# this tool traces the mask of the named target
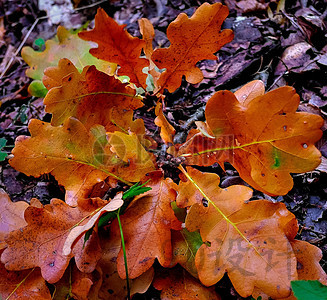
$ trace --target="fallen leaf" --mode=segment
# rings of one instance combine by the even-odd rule
[[[106,133],[102,126],[93,127],[90,132],[85,128],[83,124],[74,118],[71,118],[66,120],[63,126],[54,127],[47,123],[37,120],[31,120],[29,126],[31,137],[21,136],[16,139],[15,147],[12,152],[14,156],[10,161],[11,166],[29,176],[37,177],[43,174],[51,173],[66,190],[66,202],[73,206],[77,205],[78,198],[87,198],[95,184],[104,180],[109,176],[123,181],[124,182],[133,181],[137,182],[148,172],[154,169],[152,160],[144,160],[152,155],[149,154],[145,155],[142,147],[135,137],[125,138],[125,135],[121,135],[120,143],[131,140],[136,148],[130,149],[125,149],[125,156],[131,159],[131,165],[127,164],[110,150],[111,145],[108,143]],[[115,174],[122,175],[124,178],[117,177]],[[140,169],[135,169],[136,165]]]
[[[26,226],[27,224],[24,218],[24,213],[29,205],[28,203],[21,201],[13,203],[9,197],[3,189],[0,189],[0,250],[6,247],[6,244],[4,240],[6,234],[10,233],[10,232],[21,228]]]
[[[160,299],[165,300],[177,299],[184,300],[194,299],[205,300],[209,299],[212,300],[220,300],[221,298],[215,291],[215,287],[206,287],[201,284],[198,280],[193,277],[187,272],[180,268],[171,269],[163,270],[160,274],[156,276],[154,283],[154,287],[159,290],[162,290],[160,297]]]
[[[26,70],[26,75],[31,78],[37,80],[42,80],[44,70],[48,67],[57,65],[60,59],[66,58],[72,61],[79,69],[83,69],[86,65],[95,65],[97,69],[112,75],[116,68],[116,65],[105,61],[94,58],[89,52],[92,45],[92,43],[87,42],[78,37],[77,33],[71,33],[62,26],[59,26],[57,30],[57,39],[45,41],[45,50],[42,52],[33,50],[31,47],[24,47],[21,54],[26,63],[31,67]]]
[[[127,258],[128,272],[131,279],[136,278],[149,269],[157,258],[160,264],[166,268],[170,265],[172,258],[171,233],[171,229],[177,230],[181,230],[181,223],[177,220],[171,207],[171,202],[175,200],[176,194],[173,188],[173,182],[169,179],[157,178],[152,175],[148,179],[152,180],[146,185],[153,189],[141,195],[135,197],[121,217],[121,221],[124,235]],[[121,249],[117,259],[118,267],[118,272],[121,278],[126,278],[123,254]],[[114,228],[118,227],[118,223],[115,219],[111,226]]]
[[[83,203],[83,209],[81,206],[74,208],[69,206],[64,202],[58,199],[52,199],[50,204],[40,208],[29,206],[25,212],[25,219],[28,225],[21,229],[13,231],[7,235],[5,241],[8,246],[1,255],[1,260],[5,265],[6,269],[14,271],[29,269],[36,267],[40,267],[43,278],[50,283],[55,283],[62,277],[68,265],[71,258],[80,251],[84,260],[88,258],[87,252],[91,251],[93,257],[96,256],[92,248],[99,250],[91,239],[87,241],[85,247],[83,247],[83,237],[78,242],[79,245],[76,245],[72,254],[65,256],[62,251],[64,243],[68,234],[75,226],[87,221],[87,218],[101,205],[103,205],[104,200],[90,201]],[[87,270],[91,273],[90,269],[95,268],[96,261],[92,267],[88,263]]]
[[[126,25],[118,25],[113,19],[107,15],[103,9],[99,8],[95,17],[95,27],[90,31],[85,31],[78,34],[81,39],[95,42],[98,44],[98,48],[94,48],[90,49],[90,53],[94,56],[109,62],[118,64],[120,67],[117,74],[128,76],[131,82],[140,87],[146,88],[146,75],[143,71],[143,68],[149,65],[148,59],[140,58],[142,48],[145,46],[145,42],[136,37],[132,37],[125,29]]]
[[[121,194],[117,194],[118,197],[113,198],[108,204],[103,207],[95,214],[84,224],[79,226],[74,227],[68,234],[64,243],[62,254],[66,256],[71,254],[72,248],[75,241],[77,240],[97,223],[99,219],[104,213],[117,210],[122,206],[124,202],[121,198]]]
[[[54,294],[52,298],[54,300],[70,299],[83,300],[94,300],[98,299],[98,291],[102,282],[101,275],[97,270],[91,273],[84,273],[80,272],[76,265],[72,264],[66,269],[66,271],[62,278],[58,282],[54,284],[55,288]]]
[[[17,272],[7,270],[2,263],[0,263],[0,298],[2,299],[19,300],[23,299],[44,300],[52,300],[51,295],[45,281],[42,277],[39,268]]]
[[[104,300],[109,299],[116,300],[120,300],[125,298],[127,294],[127,284],[125,279],[121,279],[118,273],[117,268],[117,256],[121,248],[121,240],[119,228],[114,229],[111,227],[110,231],[110,235],[101,236],[102,246],[102,256],[98,263],[98,267],[102,270],[103,274],[103,281],[101,287],[99,291],[99,298]],[[130,292],[131,296],[137,293],[145,293],[148,289],[152,282],[154,274],[153,268],[151,268],[135,279],[130,279]]]
[[[295,217],[288,211],[283,203],[273,203],[263,200],[252,201],[242,206],[238,211],[228,209],[228,204],[234,202],[237,194],[230,193],[230,201],[221,201],[220,196],[211,198],[214,204],[206,208],[198,204],[192,206],[186,218],[186,227],[190,232],[199,229],[204,243],[196,253],[195,262],[201,282],[205,285],[212,285],[219,281],[226,272],[237,292],[243,297],[247,297],[251,295],[256,287],[272,298],[279,298],[286,297],[291,293],[290,280],[297,280],[296,263],[296,258],[293,252],[289,239],[293,239],[298,229]]]
[[[173,138],[176,131],[173,126],[169,123],[163,113],[162,107],[162,103],[160,102],[158,102],[155,110],[156,118],[154,121],[157,126],[160,127],[161,131],[160,130],[160,135],[162,139],[167,145],[169,143],[173,144]]]
[[[141,97],[136,96],[136,91],[114,77],[97,70],[94,66],[84,68],[81,75],[68,59],[61,59],[58,66],[46,69],[44,81],[45,86],[51,88],[44,100],[46,111],[52,114],[51,125],[58,126],[63,124],[66,119],[70,117],[75,117],[81,121],[88,129],[97,124],[103,125],[107,130],[113,126],[119,124],[119,120],[110,118],[111,112],[114,108],[119,111],[120,116],[124,115],[126,111],[131,111],[142,106]],[[132,118],[129,114],[129,126],[132,126],[133,122]],[[120,130],[119,126],[115,126],[116,130]],[[127,126],[126,130],[130,129]]]
[[[182,76],[185,75],[187,81],[193,84],[199,83],[203,79],[203,75],[200,69],[194,65],[201,60],[208,59],[216,60],[217,58],[214,54],[225,44],[229,42],[233,39],[233,34],[231,30],[227,30],[220,31],[222,23],[228,14],[228,8],[220,3],[211,4],[205,3],[199,7],[190,19],[185,13],[179,14],[175,21],[171,22],[167,30],[167,36],[171,44],[169,48],[157,49],[152,53],[152,59],[159,69],[166,69],[161,75],[157,83],[157,91],[163,91],[166,87],[172,94],[181,84]]]
[[[322,134],[320,128],[323,124],[322,118],[316,115],[296,111],[299,103],[299,97],[292,87],[282,87],[260,96],[261,88],[259,84],[259,91],[247,97],[243,92],[237,94],[239,98],[246,96],[245,101],[237,99],[234,94],[228,91],[219,91],[210,98],[207,104],[205,114],[207,124],[216,138],[212,139],[207,137],[196,131],[192,131],[186,143],[180,147],[179,155],[186,156],[186,164],[211,165],[216,162],[222,165],[226,161],[231,163],[245,181],[255,188],[270,195],[284,195],[293,187],[293,181],[290,173],[300,173],[314,170],[320,163],[320,153],[313,144],[319,140]]]

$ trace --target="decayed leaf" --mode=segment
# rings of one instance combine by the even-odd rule
[[[6,234],[10,233],[10,232],[23,227],[27,225],[27,224],[24,218],[24,213],[28,206],[28,203],[21,201],[13,203],[9,197],[3,189],[0,189],[0,249],[6,248],[6,243],[4,242],[4,238]]]
[[[260,289],[273,298],[287,297],[290,293],[290,280],[297,280],[296,259],[289,241],[295,238],[298,227],[294,215],[289,212],[282,203],[273,203],[263,200],[240,204],[239,196],[234,186],[222,190],[206,189],[205,182],[205,174],[200,179],[193,177],[195,182],[212,202],[206,207],[197,203],[191,207],[186,218],[186,228],[190,231],[199,230],[204,243],[196,253],[195,262],[201,282],[206,285],[212,285],[219,281],[226,271],[237,291],[243,298],[251,295],[256,287]],[[249,188],[240,186],[240,190]]]
[[[139,196],[134,199],[121,217],[122,226],[126,245],[127,261],[129,276],[131,278],[136,278],[150,268],[154,262],[157,257],[159,262],[162,266],[169,267],[172,257],[171,234],[171,229],[181,230],[181,223],[176,218],[172,209],[170,203],[175,200],[176,194],[172,188],[173,184],[170,179],[157,178],[152,175],[148,178],[152,180],[146,185],[153,189]],[[118,256],[118,272],[121,278],[125,278],[125,271],[123,253],[121,249]],[[115,229],[118,223],[116,219],[112,225]]]
[[[99,299],[108,300],[106,299],[119,300],[126,298],[127,293],[126,280],[120,278],[117,269],[117,256],[121,248],[121,239],[119,229],[117,226],[116,229],[110,231],[110,235],[106,234],[106,236],[101,236],[102,256],[98,263],[98,267],[102,270],[103,274],[103,281],[101,287],[99,291]],[[154,273],[153,268],[151,268],[138,277],[134,279],[130,279],[131,296],[137,293],[145,293],[148,289],[153,279]]]
[[[98,299],[98,291],[100,286],[102,282],[101,275],[97,270],[91,273],[81,273],[75,265],[71,264],[67,269],[65,273],[61,279],[55,285],[55,290],[54,294],[52,298],[54,300],[73,299],[80,300],[94,300]]]
[[[174,92],[180,86],[183,74],[187,81],[194,84],[198,83],[203,79],[203,75],[200,69],[195,66],[198,61],[206,59],[211,59],[216,60],[217,58],[214,54],[225,44],[229,42],[233,39],[233,34],[231,30],[226,30],[220,31],[222,23],[228,14],[228,8],[220,3],[216,3],[212,5],[205,3],[199,7],[190,19],[185,13],[181,13],[168,27],[167,32],[167,36],[171,44],[169,48],[163,49],[156,49],[151,58],[160,69],[167,68],[161,75],[157,83],[157,90],[162,90],[167,88],[169,92]]]
[[[118,64],[121,68],[117,71],[119,75],[125,75],[129,77],[131,82],[136,84],[137,86],[146,88],[146,74],[142,72],[143,68],[149,65],[148,59],[140,58],[141,51],[145,44],[145,42],[136,37],[132,37],[125,29],[126,25],[118,25],[113,19],[107,15],[103,9],[99,8],[95,17],[95,26],[93,30],[89,31],[80,32],[79,37],[85,40],[96,42],[98,44],[98,48],[92,48],[90,51],[91,54],[98,58],[105,60],[109,62]]]
[[[172,231],[172,238],[173,258],[170,266],[174,266],[178,263],[194,277],[197,278],[198,276],[197,270],[195,266],[195,257],[196,253],[200,247],[203,243],[200,235],[197,231],[193,232],[189,232],[186,228],[180,231]]]
[[[255,188],[271,195],[284,195],[293,187],[293,181],[290,173],[298,173],[310,171],[319,165],[321,154],[313,144],[320,139],[322,132],[320,128],[323,124],[322,118],[313,114],[296,112],[299,102],[299,97],[292,87],[282,87],[262,95],[262,86],[256,82],[251,86],[259,91],[252,91],[247,95],[246,91],[237,93],[237,97],[229,91],[219,91],[208,101],[205,112],[207,124],[216,138],[212,139],[193,131],[187,142],[180,149],[179,154],[186,156],[188,164],[210,165],[217,161],[221,164],[226,161],[230,162],[240,174],[243,179]]]
[[[186,300],[192,299],[207,300],[220,300],[221,298],[215,291],[215,287],[206,287],[201,284],[198,280],[193,277],[186,271],[180,268],[170,269],[164,270],[157,276],[154,282],[154,287],[159,290],[162,290],[160,297],[160,299],[165,300],[171,300],[175,299]]]
[[[93,127],[90,132],[77,119],[71,118],[66,120],[63,126],[54,127],[47,123],[37,120],[31,120],[29,126],[31,137],[21,136],[17,138],[15,146],[13,150],[14,157],[10,161],[11,166],[17,170],[26,174],[37,177],[45,173],[49,173],[53,174],[60,184],[64,186],[66,190],[66,202],[70,205],[75,206],[79,197],[86,198],[95,184],[102,181],[109,176],[116,178],[121,175],[120,180],[138,181],[148,172],[154,170],[153,160],[141,161],[137,159],[144,159],[143,154],[144,150],[138,141],[131,138],[137,148],[129,149],[125,149],[125,156],[131,160],[130,166],[112,152],[108,143],[105,130],[102,126]],[[124,140],[124,134],[121,135],[120,143]],[[151,154],[147,154],[147,159],[150,155]],[[139,168],[135,169],[136,164]],[[136,154],[140,154],[139,158]]]
[[[42,277],[39,269],[21,271],[19,272],[5,270],[4,264],[0,263],[0,299],[20,300],[22,299],[45,300],[52,300],[51,295],[45,281]],[[17,288],[18,284],[20,286]]]
[[[79,226],[74,227],[69,233],[64,243],[63,250],[63,255],[68,255],[71,253],[74,242],[84,234],[96,224],[101,216],[105,213],[110,211],[114,211],[121,207],[122,206],[124,202],[121,198],[121,194],[117,194],[118,197],[113,198],[108,204],[103,207],[95,214],[84,224]]]
[[[99,256],[95,252],[100,250],[97,244],[97,239],[93,240],[89,239],[83,248],[83,237],[78,241],[72,254],[65,256],[62,249],[67,236],[72,228],[77,225],[87,221],[87,217],[91,215],[95,210],[103,205],[106,201],[100,199],[95,201],[90,201],[87,203],[83,203],[83,209],[81,206],[74,208],[69,206],[64,202],[58,199],[52,199],[50,204],[40,208],[29,206],[25,212],[25,219],[28,225],[21,229],[13,231],[6,237],[5,241],[8,246],[1,255],[1,260],[5,265],[8,270],[22,270],[37,267],[41,268],[42,277],[47,281],[51,283],[57,282],[61,278],[65,271],[71,258],[75,255],[79,255],[76,258],[77,265],[81,267],[82,271],[86,271],[91,272],[95,267],[96,262],[92,259]],[[93,261],[93,265],[89,262]]]
[[[91,43],[84,41],[75,33],[71,33],[60,25],[57,30],[57,40],[48,40],[45,44],[45,50],[42,52],[36,51],[29,47],[23,47],[21,55],[25,61],[30,67],[26,72],[27,76],[36,80],[42,80],[44,70],[48,67],[52,66],[56,66],[61,58],[66,58],[72,61],[79,69],[83,69],[86,65],[95,65],[97,69],[112,75],[116,68],[116,65],[105,61],[94,58],[89,52],[92,45]]]
[[[160,135],[162,139],[166,144],[170,143],[173,144],[173,138],[176,131],[173,126],[169,123],[163,113],[162,107],[162,103],[160,102],[158,102],[155,110],[156,118],[154,122],[155,122],[155,124],[161,128]]]
[[[75,117],[81,121],[88,129],[96,124],[103,125],[107,130],[113,126],[120,123],[120,119],[112,119],[112,115],[111,111],[114,109],[118,110],[120,116],[124,115],[126,110],[129,111],[143,106],[140,97],[136,96],[135,90],[122,83],[114,77],[97,70],[94,66],[85,67],[80,75],[79,72],[68,59],[61,59],[58,66],[46,69],[44,81],[45,86],[51,89],[43,101],[46,106],[46,111],[52,114],[51,124],[55,126],[63,124],[66,119],[70,117]],[[129,126],[133,126],[132,118],[129,114]],[[119,126],[115,126],[116,130],[120,130]],[[130,129],[127,126],[126,130]]]

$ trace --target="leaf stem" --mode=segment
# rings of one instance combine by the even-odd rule
[[[125,271],[126,276],[127,294],[127,299],[129,300],[131,299],[130,294],[129,278],[128,273],[127,259],[126,252],[125,243],[124,239],[122,226],[120,218],[120,209],[119,207],[117,214],[117,218],[119,225],[120,232],[122,244],[122,248],[124,257]]]

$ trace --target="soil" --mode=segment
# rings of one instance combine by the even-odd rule
[[[194,120],[204,120],[204,106],[211,95],[216,91],[224,89],[235,90],[251,80],[258,79],[264,81],[267,91],[285,85],[294,86],[301,97],[300,110],[320,115],[326,120],[327,108],[327,5],[325,1],[306,0],[286,1],[285,9],[280,9],[281,1],[256,0],[246,1],[227,0],[221,1],[229,7],[230,13],[223,26],[234,30],[235,39],[221,49],[217,60],[203,61],[198,64],[204,73],[204,80],[196,85],[188,84],[184,79],[181,87],[175,93],[166,95],[165,113],[168,120],[177,130],[175,143],[184,142],[190,128],[194,127]],[[42,99],[30,96],[26,90],[32,79],[25,76],[25,71],[28,67],[19,54],[21,45],[37,48],[34,41],[39,38],[48,39],[55,35],[58,24],[46,17],[48,12],[39,9],[37,0],[5,0],[0,3],[0,99],[0,138],[7,139],[7,145],[4,151],[10,152],[18,135],[29,135],[27,127],[28,121],[33,118],[49,121],[51,116],[45,113]],[[325,121],[323,138],[316,144],[323,156],[323,164],[313,171],[305,174],[294,174],[294,187],[286,196],[270,197],[260,192],[255,192],[254,197],[284,202],[290,211],[296,215],[301,229],[296,238],[307,241],[319,247],[323,252],[322,267],[327,270],[327,210],[327,134]],[[60,21],[66,25],[77,28],[89,21],[91,27],[98,6],[104,8],[107,13],[119,22],[127,25],[127,30],[134,36],[140,36],[137,20],[143,17],[149,18],[156,30],[155,47],[167,47],[169,42],[166,36],[167,25],[182,11],[190,16],[202,2],[193,0],[159,0],[103,1],[98,4],[91,0],[81,0],[77,6],[78,10],[71,12],[66,19]],[[48,203],[51,198],[64,199],[64,190],[57,183],[53,177],[48,175],[37,178],[28,177],[14,170],[5,159],[0,165],[0,185],[9,195],[13,201],[23,200],[28,202],[34,197],[40,199],[42,203]],[[146,106],[136,111],[135,117],[143,119],[148,130],[155,138],[157,134],[154,122],[153,98],[149,94],[145,100]],[[232,167],[227,164],[225,173],[219,166],[200,169],[218,173],[221,178],[221,186],[226,187],[233,184],[245,184]],[[174,178],[176,173],[173,162],[165,153],[165,148],[161,141],[157,140],[162,150],[158,156],[158,162],[168,176]],[[223,299],[240,299],[226,276],[216,286]],[[160,293],[151,287],[147,293],[136,297],[138,299],[159,299]],[[64,0],[51,1],[60,10],[64,4]],[[30,33],[29,30],[37,18],[40,18]],[[212,3],[217,1],[206,1]]]

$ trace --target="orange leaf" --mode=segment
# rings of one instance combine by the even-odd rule
[[[212,285],[219,281],[226,271],[238,293],[243,297],[249,297],[255,288],[259,288],[271,297],[278,298],[289,296],[291,290],[290,281],[297,279],[296,264],[296,258],[293,252],[289,239],[293,239],[297,232],[298,227],[294,215],[289,212],[282,203],[273,203],[263,200],[252,201],[244,204],[236,210],[239,204],[233,204],[239,201],[237,193],[227,188],[225,193],[218,193],[209,197],[212,201],[207,208],[195,203],[191,208],[186,219],[186,228],[190,231],[200,230],[201,238],[205,242],[196,253],[195,262],[201,282],[206,285]],[[203,189],[206,194],[211,192]],[[222,199],[220,195],[225,195]]]
[[[293,180],[289,173],[300,173],[312,170],[319,165],[321,154],[313,144],[320,139],[322,132],[320,128],[323,124],[322,118],[313,114],[296,112],[299,102],[299,97],[293,88],[285,86],[262,95],[262,85],[255,82],[251,86],[259,91],[253,90],[248,94],[242,91],[236,94],[240,98],[245,95],[243,100],[238,99],[234,94],[228,91],[219,91],[208,101],[205,112],[207,124],[215,136],[215,140],[193,131],[187,142],[180,149],[179,154],[186,156],[188,164],[210,165],[217,161],[221,164],[226,161],[230,162],[240,174],[241,177],[253,187],[270,195],[284,195],[293,187]]]
[[[101,287],[99,291],[99,298],[104,300],[108,299],[113,300],[118,300],[125,299],[127,293],[126,280],[120,278],[118,274],[117,267],[117,256],[121,248],[121,240],[119,228],[117,227],[113,231],[111,226],[110,235],[101,236],[102,256],[98,263],[98,267],[102,270],[103,274],[103,281]],[[148,289],[153,279],[154,273],[153,268],[149,268],[145,273],[134,279],[130,279],[131,296],[137,293],[145,293]]]
[[[88,129],[96,124],[103,125],[108,131],[108,128],[119,123],[119,119],[111,119],[111,112],[113,108],[117,109],[122,116],[126,110],[132,110],[143,106],[140,97],[136,96],[135,90],[122,83],[117,79],[97,70],[94,66],[86,67],[81,74],[79,72],[68,59],[62,59],[57,67],[48,68],[45,73],[44,83],[48,87],[57,87],[50,90],[44,100],[46,107],[46,111],[52,114],[51,124],[55,126],[63,124],[66,119],[70,117],[75,117],[81,121]],[[129,115],[129,127],[133,124],[132,117],[133,116]],[[116,130],[121,130],[116,125]],[[130,129],[127,126],[126,130]]]
[[[171,234],[171,229],[180,230],[181,224],[175,216],[170,204],[176,197],[175,191],[172,189],[173,183],[170,179],[156,178],[151,174],[151,181],[146,185],[153,189],[141,195],[135,197],[121,218],[126,247],[128,271],[130,278],[136,278],[150,268],[154,262],[155,258],[158,258],[159,262],[162,266],[169,267],[172,257]],[[126,278],[123,254],[122,249],[118,256],[118,272],[121,278]],[[112,225],[114,228],[118,227],[118,222],[115,220]]]
[[[173,137],[176,131],[173,126],[169,123],[163,113],[162,107],[162,103],[160,102],[158,102],[155,110],[156,118],[154,122],[155,122],[155,124],[161,128],[160,135],[162,139],[166,144],[170,143],[173,144]]]
[[[78,224],[85,222],[87,217],[96,209],[107,201],[101,200],[84,202],[82,207],[73,208],[69,206],[64,202],[58,199],[52,199],[50,204],[40,208],[29,206],[25,212],[25,219],[28,225],[21,229],[13,231],[6,237],[6,242],[8,246],[1,255],[1,260],[5,265],[8,270],[22,270],[37,267],[41,268],[42,277],[46,280],[51,283],[57,282],[63,275],[71,258],[75,255],[77,266],[83,271],[90,272],[94,270],[96,261],[100,258],[98,254],[100,250],[98,245],[97,234],[92,234],[91,239],[86,242],[85,247],[83,247],[83,238],[80,239],[74,249],[73,254],[65,256],[62,251],[65,240],[71,229]]]
[[[180,268],[170,269],[164,270],[157,276],[154,282],[154,287],[159,290],[163,290],[160,296],[160,299],[165,300],[175,299],[186,300],[192,299],[207,300],[207,299],[214,300],[220,300],[221,298],[215,291],[214,287],[209,288],[202,285],[198,280],[193,277],[187,272]]]
[[[21,136],[17,138],[15,146],[13,150],[14,158],[10,160],[11,166],[23,173],[37,177],[43,174],[51,172],[55,177],[66,189],[66,200],[69,205],[75,206],[79,197],[86,198],[96,183],[103,181],[106,177],[110,176],[123,181],[138,181],[148,172],[154,169],[150,154],[144,154],[145,151],[136,138],[132,137],[127,139],[132,141],[135,148],[131,149],[125,149],[125,156],[131,161],[129,165],[110,151],[110,145],[107,140],[106,133],[102,126],[93,127],[90,132],[76,119],[71,118],[66,120],[63,126],[53,127],[49,124],[38,120],[31,120],[29,126],[31,137]],[[129,136],[123,133],[119,141],[121,144]],[[135,166],[140,166],[136,170]],[[125,178],[117,177],[121,175]]]
[[[10,233],[10,232],[21,228],[27,225],[27,224],[24,218],[24,213],[28,206],[28,203],[21,201],[13,203],[3,189],[0,189],[0,249],[6,248],[6,243],[4,242],[4,238],[6,234]]]
[[[169,92],[173,92],[180,86],[183,74],[187,81],[194,84],[198,83],[203,79],[203,75],[200,69],[195,66],[198,61],[206,59],[216,60],[217,58],[214,54],[225,44],[229,42],[233,39],[233,34],[231,30],[226,30],[220,31],[222,23],[228,14],[228,8],[220,3],[216,3],[212,5],[205,3],[199,7],[190,19],[185,13],[181,13],[168,27],[167,32],[167,36],[171,44],[169,48],[155,50],[151,58],[160,69],[167,68],[161,75],[157,83],[157,90],[161,91],[166,88]]]
[[[75,264],[71,264],[67,269],[65,273],[61,279],[55,285],[55,292],[52,298],[54,300],[70,299],[83,300],[94,300],[98,299],[98,290],[101,283],[101,274],[97,271],[90,273],[83,273],[79,271]]]
[[[48,288],[45,281],[42,277],[39,269],[26,270],[19,272],[9,271],[5,269],[4,265],[0,262],[0,298],[2,299],[19,300],[23,299],[44,300],[50,300],[52,299]]]
[[[90,51],[91,54],[98,58],[105,60],[109,62],[118,64],[120,68],[118,71],[119,75],[125,75],[130,78],[130,82],[134,83],[139,86],[146,88],[146,74],[142,72],[143,68],[149,65],[148,59],[140,58],[141,51],[145,44],[145,42],[136,37],[132,37],[125,29],[126,25],[118,25],[112,18],[107,15],[103,9],[99,8],[95,17],[95,26],[93,30],[89,31],[80,32],[79,37],[85,40],[96,42],[98,44],[98,48],[92,48]]]

